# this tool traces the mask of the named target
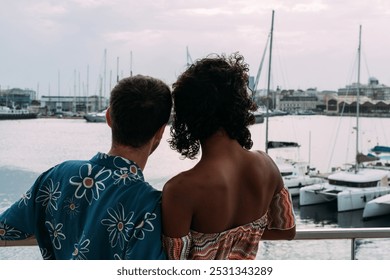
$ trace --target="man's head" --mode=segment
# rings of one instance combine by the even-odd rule
[[[155,135],[158,130],[168,122],[171,113],[172,101],[170,88],[163,81],[147,76],[138,75],[132,77],[124,78],[115,86],[111,92],[109,113],[110,123],[112,130],[112,134],[113,142],[117,144],[131,147],[138,148],[144,145]]]

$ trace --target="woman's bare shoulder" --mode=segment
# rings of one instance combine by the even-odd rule
[[[185,195],[192,190],[195,183],[196,185],[196,176],[193,175],[193,171],[189,170],[179,173],[168,180],[165,184],[162,190],[163,194],[169,192],[173,192],[179,195]]]
[[[258,166],[262,171],[267,173],[278,182],[279,185],[281,181],[282,180],[279,168],[275,162],[268,154],[264,152],[259,150],[254,150],[256,151],[252,151],[253,156],[257,158],[258,162]]]
[[[259,150],[253,150],[255,151],[251,151],[252,155],[253,155],[262,163],[266,165],[271,165],[276,167],[276,165],[274,161],[268,154],[263,151]]]

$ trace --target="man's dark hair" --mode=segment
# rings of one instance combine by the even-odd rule
[[[112,135],[114,143],[138,148],[145,144],[150,140],[160,127],[168,122],[171,113],[172,103],[171,90],[163,81],[147,76],[137,75],[135,76],[122,79],[112,90],[110,98],[110,116],[112,123]]]
[[[249,93],[248,82],[248,74],[249,68],[240,54],[234,53],[228,57],[224,55],[212,55],[197,61],[193,64],[183,73],[179,77],[173,85],[173,100],[175,114],[171,128],[171,133],[172,139],[168,140],[172,149],[176,150],[184,156],[189,158],[193,158],[198,154],[201,142],[209,137],[220,129],[225,130],[231,139],[236,139],[243,148],[250,149],[253,145],[250,132],[247,126],[255,122],[254,116],[252,112],[256,110],[256,105],[252,100]]]

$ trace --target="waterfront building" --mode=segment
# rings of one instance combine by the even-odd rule
[[[373,77],[369,78],[369,79],[367,84],[360,84],[354,83],[338,90],[338,95],[341,96],[355,96],[357,95],[357,91],[359,88],[360,92],[360,96],[366,96],[373,100],[390,100],[390,87],[379,83],[379,80]]]
[[[326,114],[333,115],[338,115],[342,114],[347,115],[351,115],[356,114],[356,107],[357,93],[359,89],[359,111],[363,116],[390,117],[390,87],[380,84],[376,78],[370,78],[367,84],[360,84],[354,83],[338,90],[337,94],[331,94],[326,97]]]
[[[3,106],[11,108],[21,109],[25,109],[30,107],[32,103],[33,100],[36,100],[36,92],[32,90],[28,89],[12,88],[13,89],[1,90],[0,91],[0,106]]]
[[[292,114],[301,112],[305,112],[312,111],[314,112],[323,110],[323,100],[318,93],[317,89],[309,89],[305,91],[301,90],[283,90],[276,94],[276,109],[284,111]]]
[[[91,96],[45,96],[45,95],[41,97],[41,112],[46,115],[61,114],[82,115],[89,112],[98,112],[103,110],[107,108],[108,104],[107,98],[95,95]]]

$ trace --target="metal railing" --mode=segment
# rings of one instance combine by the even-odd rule
[[[341,228],[323,229],[319,228],[313,229],[297,229],[295,238],[292,240],[316,240],[339,239],[351,239],[351,260],[355,260],[355,256],[356,248],[355,243],[356,239],[386,238],[390,238],[390,227],[384,227],[382,228]],[[10,241],[0,240],[0,247],[17,246],[37,246],[37,241],[33,238],[23,240],[16,240]]]
[[[356,239],[384,238],[390,238],[390,228],[386,227],[382,228],[343,228],[321,229],[301,229],[297,230],[294,240],[313,240],[336,239],[351,239],[351,260],[355,260],[356,245],[355,244]]]

